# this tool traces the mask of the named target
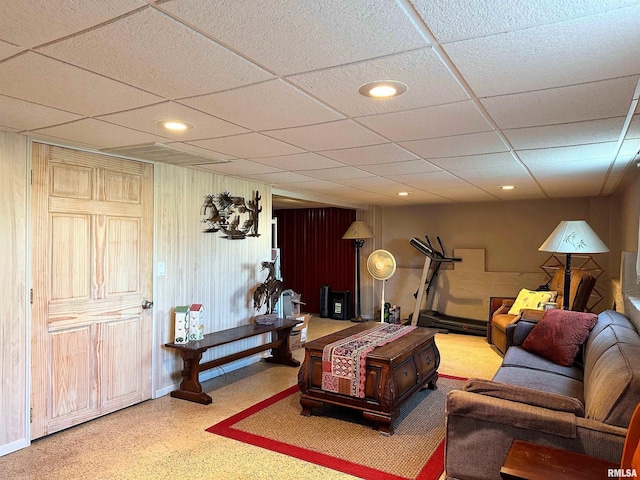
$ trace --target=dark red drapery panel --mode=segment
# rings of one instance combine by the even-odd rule
[[[275,210],[274,215],[277,219],[278,232],[277,237],[280,254],[281,270],[285,288],[290,288],[301,295],[301,300],[306,303],[301,310],[312,313],[320,313],[320,288],[327,283],[333,291],[351,291],[350,311],[353,316],[355,289],[355,249],[352,240],[342,240],[342,237],[356,217],[355,211],[337,208],[305,209]]]

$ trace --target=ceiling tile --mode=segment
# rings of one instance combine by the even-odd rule
[[[639,76],[631,76],[616,79],[544,90],[482,99],[481,101],[498,126],[505,129],[543,125],[560,124],[573,122],[608,118],[626,115],[629,105],[638,81]]]
[[[0,95],[0,112],[2,112],[0,119],[0,123],[5,123],[8,125],[12,125],[15,130],[29,130],[63,123],[79,119],[79,115],[16,99]]]
[[[560,9],[558,0],[484,0],[480,2],[470,2],[466,0],[413,0],[411,2],[437,38],[442,42],[489,35],[581,17],[634,4],[637,0],[600,0],[592,2],[581,0],[563,0]]]
[[[508,151],[507,147],[498,134],[494,131],[483,132],[419,140],[412,141],[400,142],[401,145],[423,158],[433,158],[490,153]]]
[[[167,142],[162,142],[175,148],[189,152],[198,155],[206,157],[210,157],[216,159],[224,159],[226,160],[235,159],[236,157],[221,152],[217,152],[210,149],[206,149],[185,143],[179,142],[166,141]]]
[[[442,174],[436,177],[418,178],[419,179],[411,178],[406,178],[403,183],[413,188],[425,191],[438,193],[438,192],[443,191],[454,190],[458,188],[466,188],[471,187],[469,183],[461,179],[455,177],[447,172],[441,172]]]
[[[603,161],[607,162],[612,160],[615,153],[616,144],[613,141],[596,144],[560,147],[517,151],[518,155],[525,164],[530,168],[539,165],[552,169],[557,165],[569,162],[579,162],[585,170],[594,166],[593,160]]]
[[[328,181],[313,179],[309,179],[303,182],[287,183],[288,182],[282,183],[282,187],[297,191],[323,192],[321,193],[341,191],[344,192],[347,187]],[[278,185],[278,183],[274,183],[274,185]]]
[[[211,2],[207,0],[183,0],[179,2],[162,3],[161,8],[184,20],[262,65],[281,75],[296,73],[377,57],[424,46],[425,42],[399,7],[393,2],[379,2],[375,0],[325,0],[321,2],[310,2],[306,0],[288,0],[277,2],[256,2],[252,0],[232,0]]]
[[[430,47],[399,54],[289,77],[291,81],[322,100],[332,105],[340,111],[350,116],[358,116],[396,111],[456,102],[468,99],[467,95]],[[375,99],[358,94],[358,89],[365,83],[382,80],[396,80],[408,85],[407,91],[400,96],[387,99]]]
[[[70,141],[80,140],[85,146],[89,145],[94,148],[102,149],[128,145],[134,145],[155,142],[165,142],[166,138],[149,134],[104,122],[94,119],[84,119],[62,125],[35,130],[34,133],[52,136]]]
[[[191,144],[199,147],[221,152],[240,158],[260,158],[272,156],[279,156],[300,153],[304,152],[296,147],[258,133],[250,133],[227,137],[189,142]]]
[[[392,143],[381,144],[354,148],[349,148],[337,150],[326,150],[322,152],[322,155],[352,166],[363,165],[370,165],[380,163],[387,163],[415,159],[418,157],[404,148]]]
[[[469,186],[438,190],[434,189],[429,192],[456,202],[467,202],[490,201],[496,201],[497,197],[480,188],[470,185]]]
[[[503,152],[501,153],[495,153],[452,157],[438,158],[432,158],[428,160],[432,163],[443,169],[450,170],[455,170],[481,168],[489,170],[500,169],[515,165],[519,165],[517,159],[509,152]]]
[[[0,60],[7,58],[20,52],[22,49],[10,43],[0,40]]]
[[[399,162],[395,162],[383,164],[363,165],[359,166],[360,169],[376,175],[383,176],[389,178],[393,178],[398,175],[422,173],[438,171],[441,169],[426,161],[421,159],[413,160]]]
[[[299,154],[275,157],[259,158],[254,159],[254,161],[279,168],[298,172],[303,171],[340,167],[345,166],[341,163],[324,157],[324,156],[314,153],[303,153]]]
[[[0,63],[0,94],[83,115],[98,115],[141,106],[159,101],[159,97],[101,76],[31,52],[28,52]]]
[[[636,53],[640,47],[640,38],[638,34],[637,20],[640,16],[640,4],[629,7],[558,23],[529,28],[447,44],[443,47],[477,95],[481,97],[500,95],[588,82],[632,75],[640,73],[640,64]]]
[[[344,166],[344,167],[331,168],[305,171],[305,174],[311,177],[323,180],[349,180],[357,178],[364,178],[372,176],[372,175],[360,169],[351,167]]]
[[[409,193],[411,194],[407,196],[397,196],[398,205],[403,205],[399,202],[402,202],[408,204],[422,204],[445,203],[450,203],[450,200],[438,195],[426,192],[418,191]]]
[[[531,176],[524,166],[515,163],[511,165],[500,167],[500,169],[474,168],[455,170],[454,169],[448,170],[454,175],[475,185],[494,185],[496,188],[502,185],[509,184],[514,184],[533,183]]]
[[[541,180],[541,186],[547,194],[556,198],[567,197],[575,197],[598,196],[601,191],[604,177],[603,175],[599,182],[591,177],[582,179],[578,178],[573,182],[567,182],[566,179],[550,178]]]
[[[632,116],[632,118],[627,134],[627,138],[640,138],[640,114],[636,113],[636,114]]]
[[[284,171],[279,172],[248,175],[247,177],[264,182],[269,184],[276,185],[292,184],[304,182],[314,182],[316,179],[299,173]],[[309,185],[305,184],[305,188],[313,188],[311,184]]]
[[[458,182],[461,180],[451,173],[446,171],[435,171],[433,172],[429,172],[414,174],[399,175],[395,176],[394,180],[417,188],[426,189],[430,186],[437,186],[447,182]]]
[[[106,1],[88,0],[57,0],[53,1],[33,0],[9,0],[2,3],[3,13],[0,17],[0,38],[21,47],[30,48],[80,31],[146,5],[143,0],[112,0]]]
[[[265,134],[305,149],[312,151],[327,150],[331,149],[356,147],[384,143],[386,140],[350,120],[343,120],[327,123],[265,132]]]
[[[324,122],[343,119],[344,117],[280,79],[274,80],[226,91],[182,100],[181,103],[196,107],[201,110],[229,121],[256,131],[276,129]]]
[[[281,170],[274,167],[271,167],[251,161],[242,159],[235,159],[228,163],[212,164],[198,164],[197,166],[201,169],[227,175],[260,175],[281,172]]]
[[[185,141],[226,136],[248,132],[246,129],[212,116],[174,102],[165,102],[158,104],[109,115],[98,117],[106,122],[141,130],[151,134],[161,135],[176,140]],[[181,120],[193,124],[195,128],[180,132],[173,132],[157,125],[156,122],[161,120]]]
[[[531,127],[504,130],[504,134],[515,149],[530,149],[570,145],[575,145],[600,142],[617,141],[626,117],[615,117],[606,119]]]
[[[152,8],[142,10],[79,35],[45,46],[40,52],[171,99],[214,92],[271,78],[270,74],[236,54]]]
[[[403,190],[402,186],[395,181],[386,178],[375,176],[366,177],[351,179],[334,179],[334,182],[355,188],[373,192],[379,192],[383,189],[388,192],[390,191],[397,192]]]
[[[376,115],[358,118],[359,122],[393,141],[405,141],[487,131],[493,130],[471,101],[456,103],[401,112]]]

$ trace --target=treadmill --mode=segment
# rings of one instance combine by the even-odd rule
[[[450,332],[486,336],[486,321],[454,316],[428,309],[420,310],[424,297],[428,298],[431,288],[436,282],[439,269],[443,263],[461,262],[462,258],[447,257],[440,237],[436,237],[441,250],[434,249],[428,236],[425,236],[426,242],[414,237],[410,239],[410,244],[425,256],[425,263],[423,268],[421,282],[417,292],[413,295],[416,299],[414,310],[411,316],[411,325],[437,329],[444,334]]]

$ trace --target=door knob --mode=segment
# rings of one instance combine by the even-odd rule
[[[153,302],[151,302],[147,300],[143,300],[142,305],[141,305],[143,309],[149,309],[153,308]]]

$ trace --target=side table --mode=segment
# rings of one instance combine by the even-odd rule
[[[620,465],[615,463],[582,454],[547,446],[523,441],[515,439],[512,444],[500,472],[502,479],[507,480],[601,480],[612,477],[609,473],[609,469],[619,469]]]

